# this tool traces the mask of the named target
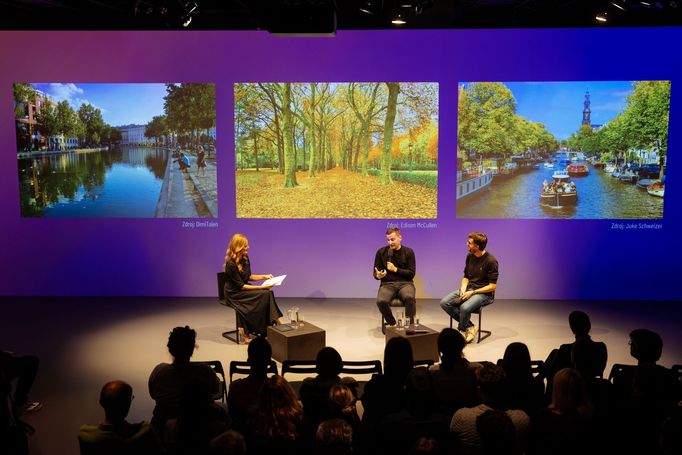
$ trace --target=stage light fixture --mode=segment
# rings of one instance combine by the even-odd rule
[[[607,13],[605,12],[601,12],[603,13],[598,13],[595,17],[596,21],[603,23],[606,23],[607,21]]]
[[[193,1],[184,4],[182,8],[182,14],[181,18],[182,26],[186,28],[191,24],[194,13],[195,15],[198,11],[198,4]]]
[[[397,13],[393,20],[390,22],[395,25],[405,25],[406,23],[406,21],[402,13]]]
[[[626,12],[627,10],[625,6],[625,2],[613,1],[611,1],[611,5],[620,10]]]

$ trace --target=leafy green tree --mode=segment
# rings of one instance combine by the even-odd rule
[[[85,141],[89,146],[96,145],[100,143],[101,134],[104,128],[105,123],[102,117],[100,109],[96,108],[90,104],[82,104],[78,111],[78,115],[85,128]]]
[[[460,94],[462,109],[459,113],[460,128],[457,134],[464,149],[486,156],[494,156],[513,151],[518,135],[515,120],[516,102],[511,91],[502,83],[479,82],[469,84]]]
[[[43,104],[37,117],[37,129],[41,136],[47,138],[59,134],[60,126],[56,107],[54,103],[48,99]]]
[[[150,122],[146,125],[144,134],[146,137],[155,138],[159,140],[163,137],[169,134],[169,132],[165,116],[162,115],[158,116],[154,116]]]

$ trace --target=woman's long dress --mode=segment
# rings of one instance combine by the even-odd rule
[[[225,296],[238,313],[238,325],[244,328],[246,333],[266,334],[267,327],[280,317],[282,313],[277,305],[274,294],[271,290],[242,290],[243,286],[248,283],[251,272],[249,260],[245,258],[241,262],[242,268],[241,272],[234,260],[227,261],[225,269],[226,274],[225,289]]]

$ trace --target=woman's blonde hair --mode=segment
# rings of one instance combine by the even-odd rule
[[[224,269],[228,261],[233,260],[241,272],[242,268],[241,262],[243,258],[248,258],[246,251],[246,247],[248,244],[248,239],[243,234],[237,233],[233,235],[226,251],[225,262]]]

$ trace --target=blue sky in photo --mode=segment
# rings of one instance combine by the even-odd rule
[[[512,91],[517,103],[517,114],[531,121],[544,123],[549,132],[553,134],[557,140],[567,139],[580,128],[586,91],[589,90],[590,95],[591,123],[595,125],[603,125],[615,118],[618,113],[624,111],[626,104],[626,97],[631,93],[633,86],[632,81],[580,81],[578,82],[507,82],[503,83]]]
[[[111,126],[120,126],[130,124],[146,124],[155,116],[164,114],[164,102],[163,98],[166,94],[165,84],[148,83],[34,83],[33,86],[51,96],[54,101],[59,102],[66,99],[74,110],[78,110],[82,104],[90,104],[101,110],[104,121]]]

